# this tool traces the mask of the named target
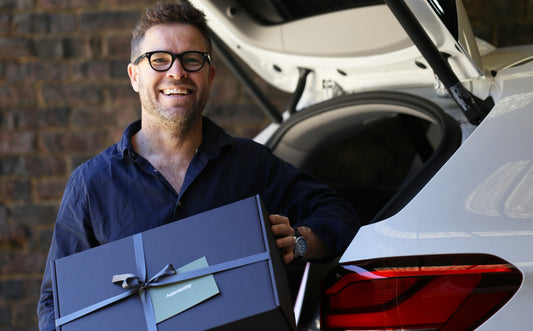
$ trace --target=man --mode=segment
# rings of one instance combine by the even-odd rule
[[[272,155],[267,148],[250,140],[231,137],[202,115],[216,71],[211,58],[211,42],[203,13],[186,3],[176,4],[160,3],[146,13],[133,32],[131,62],[127,68],[133,89],[139,93],[142,107],[141,120],[133,123],[126,129],[121,140],[75,170],[69,180],[57,218],[46,269],[44,274],[38,311],[41,330],[54,330],[54,318],[50,263],[55,259],[115,240],[258,194],[262,197],[270,215],[271,228],[286,264],[298,257],[308,259],[329,258],[340,254],[350,241],[358,227],[357,218],[350,205],[329,188]],[[307,248],[300,246],[295,251],[295,243],[307,241]]]

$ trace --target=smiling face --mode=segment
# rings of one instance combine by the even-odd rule
[[[163,72],[159,72],[152,69],[147,58],[143,58],[137,65],[129,63],[128,72],[133,89],[139,93],[142,107],[143,124],[149,121],[154,124],[181,130],[188,129],[197,121],[201,120],[201,114],[208,100],[211,86],[215,73],[215,67],[206,62],[201,70],[194,72],[187,72],[180,64],[179,59],[175,60],[171,68]],[[164,24],[151,27],[146,33],[141,48],[140,56],[146,52],[157,51],[166,51],[177,54],[189,51],[195,51],[208,52],[204,37],[197,28],[187,24]]]

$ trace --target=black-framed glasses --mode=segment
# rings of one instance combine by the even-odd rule
[[[176,58],[178,58],[183,69],[189,72],[195,72],[202,69],[206,62],[211,63],[211,59],[209,54],[205,52],[195,51],[188,51],[178,54],[165,51],[153,51],[145,53],[137,58],[134,62],[136,66],[143,58],[147,58],[152,69],[159,72],[167,71],[171,68]]]

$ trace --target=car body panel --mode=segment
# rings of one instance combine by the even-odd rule
[[[437,253],[439,247],[453,251],[463,251],[467,248],[472,249],[478,245],[486,249],[492,245],[486,245],[486,240],[493,240],[497,238],[519,240],[524,237],[532,248],[533,224],[533,152],[528,142],[533,141],[533,130],[529,127],[533,120],[533,94],[529,85],[533,79],[533,64],[529,64],[530,73],[526,73],[523,68],[508,69],[500,75],[505,92],[487,118],[470,136],[435,176],[402,211],[390,219],[362,228],[358,234],[353,245],[349,247],[345,254],[358,260],[376,257],[376,248],[372,246],[372,256],[364,256],[366,250],[353,246],[369,236],[386,237],[390,247],[382,247],[379,255],[408,255],[427,247],[428,251]],[[451,247],[439,243],[453,238],[458,239],[458,244]],[[526,250],[517,251],[512,247],[510,251],[521,254],[531,254]],[[407,239],[417,240],[417,245],[406,244]],[[458,172],[457,169],[474,169],[477,171],[468,171]],[[452,230],[466,227],[465,231],[458,232]],[[503,134],[512,128],[513,135]],[[395,230],[400,225],[398,220],[402,221],[401,225],[402,231]],[[500,251],[502,247],[494,246],[494,250]],[[500,255],[504,260],[508,257]]]
[[[487,52],[483,57],[483,62],[485,67],[489,70],[499,71],[503,69],[509,68],[515,66],[520,65],[533,60],[533,45],[520,45],[522,46],[507,47],[503,48],[493,49]]]
[[[347,262],[397,256],[466,253],[488,253],[504,259],[517,267],[524,275],[524,282],[517,294],[507,305],[529,306],[533,295],[533,189],[533,153],[530,143],[533,139],[533,131],[530,126],[533,121],[533,93],[531,89],[533,78],[533,63],[524,67],[508,69],[500,73],[499,79],[503,92],[492,111],[449,160],[406,207],[389,219],[362,227],[339,262]],[[513,327],[528,326],[530,322],[527,314],[520,314],[520,309],[510,307],[501,310],[479,329],[502,329],[497,319],[501,318],[503,323],[514,320]],[[513,314],[513,316],[499,316],[502,314]]]

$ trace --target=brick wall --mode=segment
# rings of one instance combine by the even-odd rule
[[[129,84],[126,69],[129,58],[130,30],[147,6],[154,2],[148,0],[0,0],[0,330],[35,330],[37,324],[35,306],[38,299],[40,283],[56,213],[67,178],[75,167],[119,138],[125,126],[139,116],[139,103]],[[471,13],[476,32],[488,41],[504,46],[516,43],[533,43],[533,0],[514,0],[507,2],[495,0],[466,0],[465,4]],[[257,109],[222,62],[218,61],[216,78],[207,114],[234,135],[251,137],[267,124],[267,119]],[[280,108],[286,103],[286,96],[268,87]]]

